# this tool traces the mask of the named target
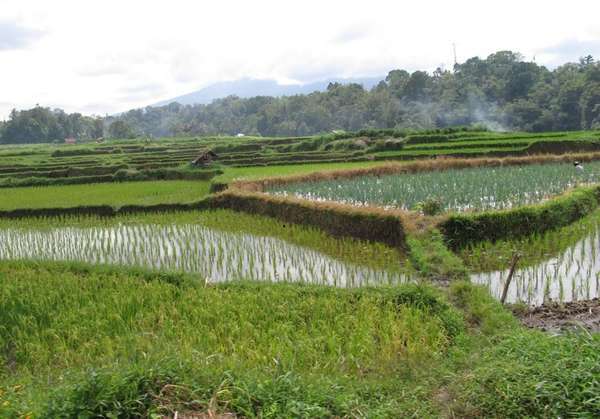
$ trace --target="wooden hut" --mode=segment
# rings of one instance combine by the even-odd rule
[[[216,153],[215,154],[212,150],[208,150],[203,152],[190,162],[191,166],[199,167],[206,166],[210,164],[218,157]]]

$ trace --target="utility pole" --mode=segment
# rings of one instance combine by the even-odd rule
[[[453,48],[454,62],[455,67],[457,65],[457,61],[456,44],[454,43],[452,44]]]

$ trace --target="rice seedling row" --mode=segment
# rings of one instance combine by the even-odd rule
[[[600,225],[596,224],[591,230],[588,235],[561,253],[542,262],[516,270],[508,290],[507,301],[515,303],[520,302],[535,306],[550,301],[565,302],[583,300],[588,300],[600,297]],[[508,275],[508,269],[478,273],[471,275],[472,282],[487,285],[494,296],[499,298],[503,290],[505,281]]]
[[[5,228],[0,230],[0,259],[13,260],[30,260],[79,261],[94,264],[122,265],[165,271],[180,271],[197,274],[207,282],[219,282],[233,280],[256,280],[315,283],[343,287],[352,287],[384,284],[391,285],[407,282],[410,278],[406,274],[341,262],[315,250],[291,244],[276,238],[220,231],[200,225],[188,224],[165,225],[149,224],[108,226],[106,227],[61,227],[46,229]]]
[[[522,205],[536,203],[566,190],[579,184],[598,182],[600,173],[600,161],[586,163],[584,171],[576,170],[571,163],[542,164],[504,167],[484,167],[381,176],[366,176],[348,179],[341,179],[289,184],[272,187],[268,191],[278,195],[291,195],[307,199],[336,201],[359,206],[370,205],[378,205],[391,208],[414,209],[420,203],[430,199],[439,200],[446,211],[453,211],[500,209],[506,209]]]

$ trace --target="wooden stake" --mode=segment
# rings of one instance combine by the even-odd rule
[[[505,282],[502,294],[500,301],[503,305],[504,304],[507,296],[509,286],[512,280],[517,263],[521,256],[520,252],[515,252],[513,255],[510,268],[509,273]]]

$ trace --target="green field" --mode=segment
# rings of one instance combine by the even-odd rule
[[[289,165],[273,166],[245,167],[236,167],[226,168],[224,174],[218,176],[213,180],[228,183],[233,181],[252,180],[269,177],[290,176],[299,175],[316,172],[375,167],[380,166],[385,164],[385,162],[379,162],[365,161],[363,162],[333,163],[313,163]]]
[[[511,416],[547,414],[558,415],[586,415],[598,412],[598,381],[592,381],[599,362],[600,339],[583,335],[551,338],[537,332],[527,332],[515,325],[510,315],[470,286],[456,284],[450,295],[465,311],[454,309],[444,295],[429,286],[408,286],[350,291],[303,285],[262,285],[242,283],[205,287],[189,277],[85,267],[78,265],[0,262],[2,321],[0,340],[6,367],[0,378],[0,413],[4,418],[30,414],[34,417],[130,416],[215,411],[255,417],[363,415],[380,417],[458,415]],[[464,319],[478,319],[480,332],[470,332]],[[582,379],[591,382],[589,387],[580,387]],[[547,382],[534,388],[538,379]]]
[[[89,217],[73,217],[11,220],[0,220],[0,259],[14,259],[58,260],[130,266],[163,271],[189,272],[204,281],[217,282],[254,279],[259,280],[327,283],[339,281],[338,286],[354,286],[398,282],[412,272],[409,263],[399,250],[379,243],[332,237],[317,229],[284,224],[270,218],[241,214],[230,211],[220,210],[144,215],[128,215],[111,218]]]
[[[600,133],[596,131],[550,133],[499,133],[462,128],[449,129],[420,132],[409,132],[389,130],[367,130],[355,133],[339,133],[308,137],[284,138],[242,137],[172,138],[149,141],[133,140],[114,140],[100,144],[92,143],[77,145],[43,145],[12,147],[0,151],[0,187],[66,183],[110,182],[116,180],[142,180],[206,178],[212,175],[189,170],[188,163],[202,152],[212,149],[217,155],[218,167],[226,172],[221,179],[226,181],[259,173],[281,175],[286,173],[303,172],[301,168],[293,169],[291,165],[314,165],[315,169],[330,163],[366,163],[376,160],[403,160],[436,156],[499,156],[570,151],[600,151]],[[287,166],[280,171],[272,167]],[[247,169],[257,167],[258,172]]]
[[[167,203],[194,202],[203,198],[209,193],[209,182],[203,181],[149,181],[145,182],[133,182],[51,186],[12,188],[1,189],[2,201],[0,201],[0,210],[9,210],[25,208],[57,208],[97,205],[109,205],[118,207],[129,204],[144,205]]]
[[[583,182],[596,183],[600,164],[587,155],[584,173],[576,172],[571,163],[553,163],[488,167],[397,174],[406,164],[377,168],[388,160],[455,155],[476,157],[600,151],[599,131],[564,133],[498,133],[460,128],[422,132],[375,130],[297,138],[225,137],[114,141],[98,144],[25,146],[0,148],[0,210],[17,210],[18,219],[0,218],[0,418],[256,417],[383,418],[414,417],[600,417],[600,336],[596,329],[573,326],[553,334],[525,328],[516,316],[550,296],[565,301],[598,296],[600,275],[599,194],[597,187],[583,187],[540,205],[536,203]],[[233,188],[221,195],[210,194],[235,181],[303,175],[332,179],[331,171],[339,172],[333,180],[296,184],[283,182],[275,192],[423,210],[419,203],[438,198],[449,213],[428,217],[420,213],[297,201]],[[523,254],[509,289],[508,307],[498,301],[509,261],[517,251]],[[190,168],[187,162],[208,148],[217,153],[218,161],[205,168]],[[108,211],[86,216],[82,207],[138,205],[133,212]],[[349,178],[338,171],[364,168],[394,175]],[[444,222],[455,220],[455,236],[443,230]],[[39,210],[37,219],[26,209],[64,208],[57,212]],[[449,237],[460,237],[467,247],[454,246]],[[143,208],[157,204],[183,204],[160,208]],[[430,169],[438,166],[424,161],[419,167]],[[182,205],[207,198],[201,205]],[[455,209],[488,210],[456,213]]]
[[[271,188],[269,192],[282,195],[292,195],[307,199],[337,201],[360,206],[370,204],[405,209],[414,209],[427,200],[437,200],[445,211],[504,209],[536,203],[580,184],[595,183],[600,179],[600,161],[586,163],[584,171],[575,170],[572,163],[543,164],[501,167],[484,167],[461,169],[454,169],[408,174],[377,176],[365,176],[352,178],[288,184]]]

